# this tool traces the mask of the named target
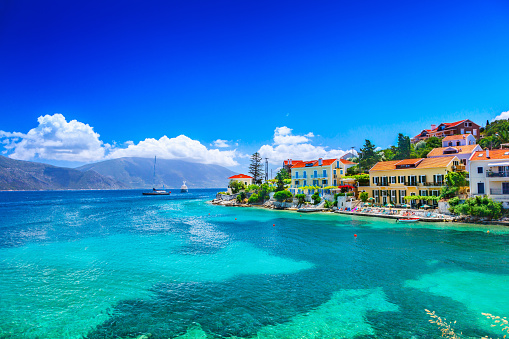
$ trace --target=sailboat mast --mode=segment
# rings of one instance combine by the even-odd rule
[[[155,189],[155,185],[156,171],[156,157],[155,155],[154,162],[154,166],[153,181],[153,186]]]

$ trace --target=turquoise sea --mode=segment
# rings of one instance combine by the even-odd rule
[[[136,190],[119,191],[27,192],[0,192],[0,338],[376,338],[440,338],[441,332],[426,313],[427,309],[446,319],[462,338],[503,337],[504,333],[481,313],[489,313],[500,317],[509,316],[509,228],[492,226],[453,224],[398,224],[391,220],[337,215],[311,214],[301,215],[296,212],[214,206],[208,203],[218,190],[191,190],[189,194],[174,193],[167,197],[146,197]]]

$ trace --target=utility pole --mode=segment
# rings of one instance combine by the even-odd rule
[[[265,182],[269,181],[268,180],[268,158],[265,158]]]

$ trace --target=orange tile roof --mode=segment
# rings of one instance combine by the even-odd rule
[[[449,157],[429,158],[409,159],[390,161],[385,161],[379,162],[372,167],[370,171],[398,170],[396,167],[398,165],[413,164],[419,161],[418,166],[411,168],[404,168],[400,170],[408,169],[434,168],[439,167],[446,167],[456,156],[447,156]]]
[[[458,150],[458,152],[453,154],[449,154],[452,156],[454,155],[465,154],[471,154],[478,145],[474,144],[475,145],[455,146],[451,146],[438,148],[434,148],[433,150],[428,153],[427,157],[434,157],[444,155],[444,150],[449,149],[454,149]]]
[[[237,174],[239,175],[235,175],[228,178],[229,179],[242,179],[251,178],[252,180],[252,177],[247,175],[241,174]]]
[[[344,164],[348,164],[348,165],[350,164],[355,164],[353,165],[357,164],[353,162],[345,159],[340,159],[340,161]]]
[[[447,157],[427,158],[426,158],[416,167],[417,169],[426,168],[437,168],[444,167],[448,166],[451,161],[455,158],[457,157],[453,156],[449,156]]]
[[[458,135],[453,135],[445,137],[442,141],[447,141],[458,140],[465,139],[469,136],[467,135],[472,135],[470,134],[460,134]]]
[[[409,165],[416,164],[423,160],[423,158],[416,158],[412,159],[407,159],[401,160],[395,165]]]
[[[299,168],[306,167],[306,163],[307,164],[312,164],[311,166],[307,166],[308,167],[312,167],[319,166],[318,164],[318,160],[313,160],[309,161],[303,161],[292,166],[291,168]],[[322,166],[326,166],[330,165],[336,161],[338,160],[336,159],[322,159]]]
[[[385,161],[379,162],[373,166],[370,170],[370,171],[374,171],[391,170],[395,169],[396,164],[401,160],[396,160],[394,161]]]
[[[473,154],[470,158],[471,161],[480,160],[492,160],[505,159],[509,159],[509,150],[505,149],[498,149],[494,150],[490,150],[489,153],[489,158],[486,157],[486,151],[478,151]],[[507,155],[504,153],[508,153]]]

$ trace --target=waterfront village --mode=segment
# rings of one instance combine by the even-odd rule
[[[394,218],[401,220],[442,221],[505,221],[509,206],[509,120],[497,120],[482,127],[468,119],[455,122],[432,125],[430,129],[424,129],[413,138],[399,134],[397,145],[381,151],[367,139],[358,153],[350,152],[337,159],[286,159],[274,179],[269,179],[263,169],[262,159],[258,153],[252,154],[249,175],[241,174],[231,176],[227,192],[219,192],[212,203],[233,206],[261,206],[269,208],[295,210],[301,212],[330,212]]]

